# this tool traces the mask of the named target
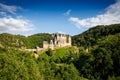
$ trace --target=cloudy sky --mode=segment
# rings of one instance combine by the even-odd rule
[[[0,0],[0,33],[8,32],[9,33],[17,34],[28,35],[38,33],[42,33],[47,32],[49,33],[60,32],[72,35],[78,34],[83,32],[88,29],[97,25],[106,25],[120,23],[120,0]]]

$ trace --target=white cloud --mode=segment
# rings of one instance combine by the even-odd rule
[[[29,20],[28,22],[28,20],[17,17],[18,18],[6,17],[2,17],[4,18],[0,18],[0,32],[24,32],[33,30],[33,26],[30,22]]]
[[[63,14],[66,16],[70,15],[71,11],[70,9],[65,13]]]
[[[1,3],[0,4],[0,11],[4,12],[2,11],[7,12],[8,12],[12,14],[15,14],[17,10],[22,10],[22,8],[18,6],[8,5]]]
[[[20,32],[26,33],[26,32],[34,30],[33,26],[34,27],[33,25],[29,20],[25,19],[21,16],[17,16],[17,11],[22,10],[24,10],[22,8],[18,6],[8,5],[0,3],[0,14],[2,17],[0,19],[0,34],[1,32],[16,33],[22,33]],[[16,18],[12,17],[11,14],[15,16],[16,16]]]
[[[71,22],[75,24],[73,25],[77,25],[75,26],[79,28],[82,27],[87,27],[88,28],[93,27],[97,25],[107,25],[120,23],[120,0],[116,0],[118,1],[116,3],[111,5],[107,8],[106,7],[106,12],[103,14],[97,15],[96,17],[92,17],[83,19],[80,19],[76,17],[72,17],[68,20]]]

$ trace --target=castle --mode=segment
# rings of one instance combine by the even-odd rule
[[[71,36],[69,35],[64,34],[60,33],[56,33],[52,34],[52,39],[51,39],[49,44],[47,41],[43,41],[43,47],[41,48],[37,47],[34,49],[25,49],[28,51],[32,51],[37,52],[45,50],[50,48],[51,49],[53,50],[61,47],[70,47],[71,45]]]
[[[48,49],[49,48],[53,50],[56,48],[64,47],[69,46],[71,46],[71,36],[69,35],[59,33],[56,33],[52,34],[52,39],[49,44],[47,41],[43,41],[43,49]]]

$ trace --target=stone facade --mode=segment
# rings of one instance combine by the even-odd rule
[[[49,43],[47,41],[43,41],[43,49],[48,49],[49,47]]]
[[[43,49],[46,49],[51,48],[53,50],[56,48],[64,47],[69,46],[71,46],[71,36],[64,34],[58,33],[54,33],[52,36],[52,38],[50,42],[50,45],[47,41],[43,41]]]

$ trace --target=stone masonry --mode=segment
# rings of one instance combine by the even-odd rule
[[[69,35],[58,33],[54,33],[53,35],[52,33],[52,38],[49,44],[47,41],[43,41],[43,49],[46,49],[51,48],[53,50],[56,48],[64,47],[71,46],[71,36]]]

